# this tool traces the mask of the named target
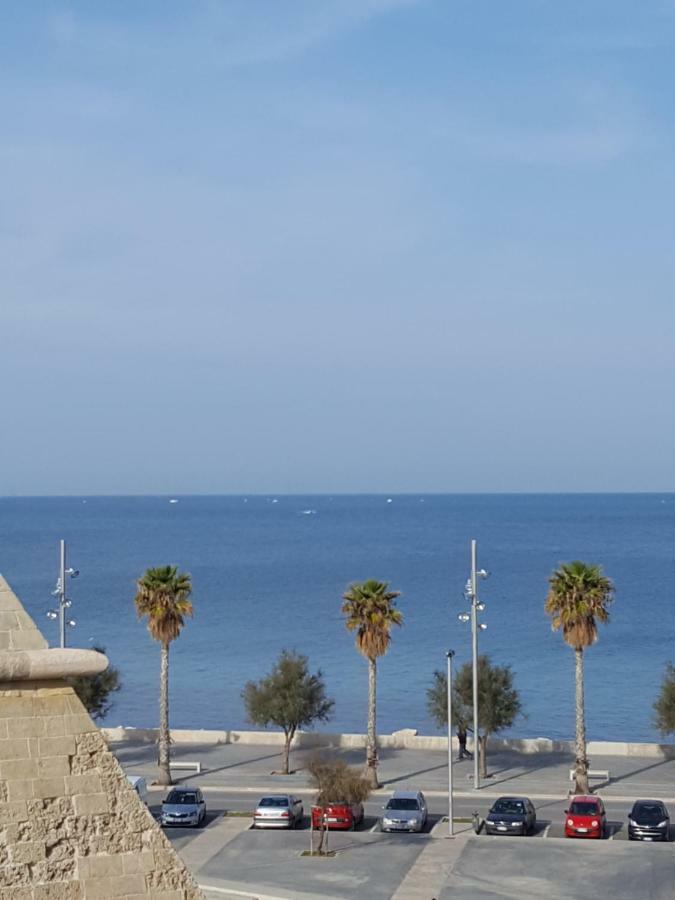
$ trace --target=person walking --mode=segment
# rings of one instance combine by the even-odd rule
[[[467,738],[467,731],[466,727],[463,723],[458,725],[457,732],[459,747],[458,761],[465,759],[473,759],[473,754],[466,750]]]

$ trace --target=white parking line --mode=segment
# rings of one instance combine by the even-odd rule
[[[379,822],[376,822],[369,830],[370,833],[374,833],[379,830]]]
[[[544,830],[543,834],[543,838],[547,838],[551,827],[551,823],[549,823]]]
[[[271,895],[262,894],[255,892],[243,891],[199,883],[199,887],[204,890],[214,893],[222,894],[226,896],[235,897],[246,898],[246,900],[287,900],[287,898]]]

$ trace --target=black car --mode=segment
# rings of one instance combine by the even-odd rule
[[[636,800],[628,817],[628,840],[637,840],[652,841],[656,840],[665,841],[670,841],[670,820],[668,810],[662,802],[657,800]]]
[[[529,798],[523,797],[500,797],[492,806],[485,821],[486,834],[495,834],[529,835],[534,832],[536,824],[536,812],[533,804]]]

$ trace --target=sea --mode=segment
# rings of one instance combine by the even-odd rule
[[[332,720],[320,727],[327,731],[365,731],[367,702],[367,666],[346,629],[340,610],[342,595],[351,583],[375,577],[402,593],[398,602],[404,618],[378,668],[378,730],[383,733],[411,727],[426,735],[439,732],[427,711],[426,694],[435,670],[445,670],[447,649],[454,649],[456,667],[470,660],[470,628],[457,617],[469,608],[463,592],[470,568],[470,540],[478,541],[478,564],[490,573],[479,585],[484,630],[479,633],[479,652],[512,668],[524,711],[505,736],[571,739],[574,733],[574,653],[551,628],[543,607],[550,573],[562,562],[578,559],[601,565],[617,588],[608,625],[600,626],[599,641],[586,652],[586,703],[589,740],[659,741],[652,710],[667,661],[675,658],[675,494],[400,495],[152,496],[116,497],[0,498],[0,569],[53,647],[58,643],[57,624],[47,617],[58,572],[60,538],[67,541],[68,562],[80,575],[68,581],[69,613],[77,625],[67,630],[69,646],[103,646],[123,680],[105,724],[152,728],[158,721],[159,649],[134,611],[135,582],[147,567],[174,564],[192,576],[194,614],[170,649],[171,725],[176,728],[240,729],[249,727],[240,694],[246,682],[264,677],[284,647],[306,654],[312,671],[320,669],[335,706]]]

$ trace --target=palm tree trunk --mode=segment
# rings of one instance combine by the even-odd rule
[[[585,712],[584,699],[584,667],[583,650],[578,648],[575,651],[576,718],[575,775],[575,794],[585,794],[589,793],[588,772],[588,762],[586,750]]]
[[[366,776],[374,790],[379,787],[377,770],[378,762],[376,724],[376,658],[369,658],[368,662],[369,666],[369,687],[368,710],[367,745],[367,761]]]
[[[162,642],[161,647],[160,690],[159,754],[159,774],[158,783],[164,786],[172,785],[170,767],[170,744],[169,721],[169,642]]]

